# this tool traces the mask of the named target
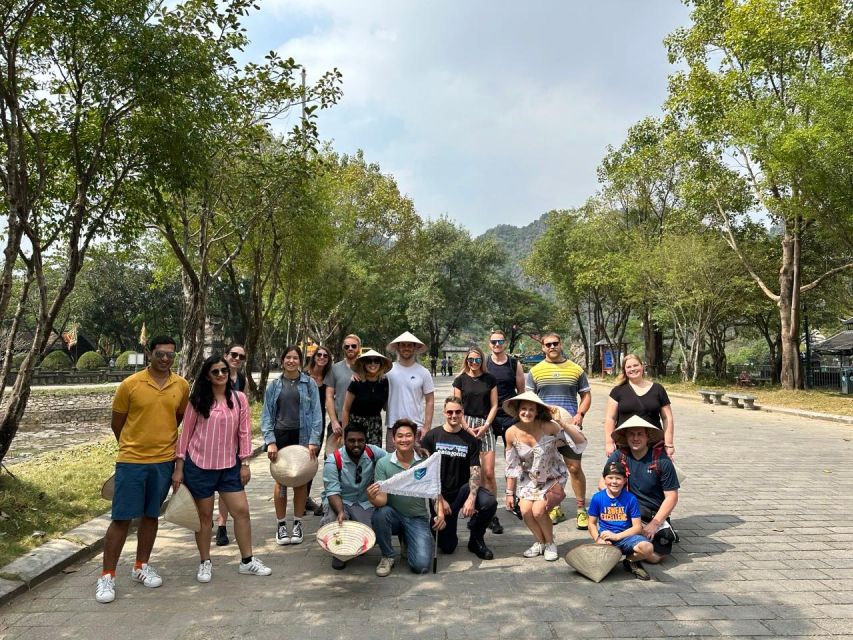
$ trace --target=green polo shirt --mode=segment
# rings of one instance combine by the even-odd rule
[[[392,494],[388,494],[387,504],[403,516],[408,517],[423,517],[429,519],[425,499]],[[375,468],[375,481],[385,480],[406,470],[399,463],[395,452],[377,460]],[[416,466],[425,460],[415,453],[412,466]]]

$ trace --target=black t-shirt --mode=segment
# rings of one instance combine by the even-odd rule
[[[348,386],[348,392],[353,393],[354,397],[351,409],[351,414],[363,417],[379,416],[388,401],[389,385],[387,378],[382,377],[380,380],[372,382],[367,380],[353,381]]]
[[[473,377],[463,372],[453,380],[453,387],[460,389],[462,394],[462,402],[465,415],[481,418],[486,418],[491,408],[491,391],[496,385],[496,380],[490,373],[484,372],[478,377]]]
[[[479,456],[480,449],[479,440],[463,430],[452,434],[446,431],[440,426],[430,430],[421,440],[421,446],[431,454],[437,451],[442,454],[441,465],[441,473],[442,495],[449,501],[455,497],[461,487],[468,484],[470,477],[470,467],[480,465]]]
[[[671,404],[665,389],[659,384],[655,382],[649,390],[642,396],[638,396],[629,383],[614,387],[608,395],[618,403],[618,409],[616,425],[617,427],[636,414],[661,429],[661,408]]]

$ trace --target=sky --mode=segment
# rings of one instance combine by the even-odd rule
[[[662,40],[677,27],[688,24],[689,9],[676,0],[559,0],[522,3],[503,0],[259,0],[260,10],[244,20],[251,43],[246,55],[258,61],[271,49],[306,66],[309,82],[335,66],[343,73],[343,99],[319,116],[320,135],[343,154],[363,149],[366,159],[391,174],[424,218],[446,215],[478,234],[498,224],[526,225],[550,210],[579,206],[598,189],[596,170],[609,145],[620,146],[630,126],[646,116],[659,116],[666,96],[667,76],[672,72]]]

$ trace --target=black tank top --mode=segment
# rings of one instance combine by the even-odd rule
[[[488,363],[488,371],[496,380],[496,385],[498,393],[498,406],[501,407],[504,400],[514,396],[516,393],[516,372],[515,370],[516,362],[513,358],[509,357],[505,363],[498,365],[489,356]],[[502,412],[502,408],[498,410]]]

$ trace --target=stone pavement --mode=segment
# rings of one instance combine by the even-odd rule
[[[499,510],[506,533],[486,537],[497,559],[482,562],[462,547],[453,555],[440,557],[438,574],[416,577],[398,564],[387,579],[374,577],[377,548],[336,573],[313,538],[320,518],[308,517],[304,544],[279,548],[273,541],[275,523],[271,501],[272,482],[264,458],[255,459],[249,491],[253,514],[255,551],[275,572],[268,579],[237,575],[237,545],[213,549],[214,578],[208,585],[196,583],[197,554],[191,533],[163,524],[152,561],[164,577],[164,586],[151,590],[128,580],[135,542],[132,536],[119,565],[116,602],[104,606],[94,601],[94,585],[100,570],[100,556],[74,566],[0,609],[0,638],[171,638],[187,640],[205,638],[515,638],[766,637],[853,638],[853,475],[851,426],[675,399],[677,460],[688,477],[673,519],[682,539],[669,561],[649,568],[654,580],[643,583],[618,568],[599,585],[572,572],[562,560],[553,563],[520,557],[531,541],[523,523]],[[586,420],[590,449],[584,457],[591,495],[604,460],[601,430],[606,390],[595,386],[593,408]],[[556,527],[561,553],[587,536],[567,522]],[[449,387],[449,378],[439,378],[438,401]]]

